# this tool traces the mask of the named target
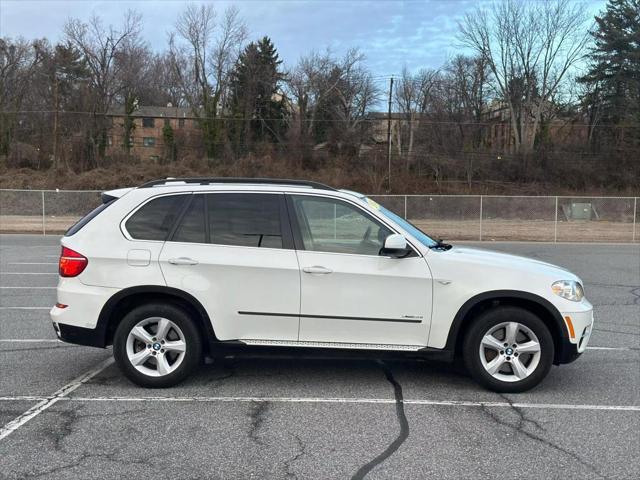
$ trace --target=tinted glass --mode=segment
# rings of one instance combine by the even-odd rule
[[[194,195],[193,199],[181,221],[171,241],[182,242],[206,243],[206,237],[204,215],[204,195]]]
[[[115,201],[115,199],[105,203],[101,204],[73,225],[66,231],[65,236],[72,236],[84,227],[88,223],[111,204]]]
[[[208,196],[208,211],[210,235],[210,243],[216,244],[254,247],[277,248],[283,247],[280,219],[280,208],[281,196],[266,194],[213,194]]]
[[[386,237],[392,233],[389,229],[369,216],[365,214],[359,209],[347,203],[330,199],[298,196],[293,199],[297,218],[305,250],[339,253],[371,255],[378,255]]]
[[[147,203],[133,214],[127,221],[125,225],[127,230],[132,238],[143,240],[165,240],[175,221],[185,200],[190,197],[187,195],[172,195],[157,198]]]

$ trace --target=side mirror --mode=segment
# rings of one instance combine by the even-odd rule
[[[408,255],[412,250],[407,246],[407,242],[404,236],[399,234],[392,234],[387,236],[384,242],[384,246],[380,251],[380,255],[389,257],[398,258],[402,258]]]

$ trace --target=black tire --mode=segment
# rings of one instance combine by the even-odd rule
[[[517,393],[526,391],[538,385],[548,373],[553,363],[554,355],[554,343],[549,329],[540,318],[533,313],[522,308],[511,306],[503,306],[486,311],[479,315],[473,322],[464,339],[463,348],[463,354],[465,365],[472,378],[488,389],[500,393]],[[517,322],[527,327],[537,336],[540,346],[540,358],[534,371],[522,380],[512,381],[506,381],[495,378],[483,366],[480,356],[480,346],[483,338],[491,328],[505,322]],[[512,367],[505,367],[508,371]]]
[[[190,315],[178,306],[170,303],[153,302],[136,307],[126,314],[116,329],[113,342],[113,352],[115,360],[123,374],[134,383],[140,386],[150,388],[163,388],[175,386],[196,370],[202,360],[202,340],[199,330]],[[186,346],[183,359],[174,371],[162,376],[150,376],[139,371],[132,365],[127,354],[126,343],[130,332],[140,321],[152,317],[161,317],[169,320],[179,327],[183,334]]]

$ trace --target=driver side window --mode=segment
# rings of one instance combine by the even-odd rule
[[[312,251],[368,255],[378,255],[386,237],[392,233],[388,228],[352,205],[338,200],[308,196],[293,196],[293,203],[305,250]]]

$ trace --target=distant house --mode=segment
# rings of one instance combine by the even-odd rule
[[[163,130],[166,125],[170,126],[176,136],[187,136],[198,130],[197,121],[190,108],[176,107],[169,104],[165,107],[155,106],[139,106],[132,115],[134,127],[129,138],[130,152],[145,160],[156,160],[166,155],[166,147],[164,139]],[[110,120],[110,126],[107,138],[107,152],[123,151],[125,139],[125,132],[124,128],[126,116],[123,106],[118,106],[109,111],[107,115]]]
[[[496,152],[513,152],[515,148],[515,140],[513,136],[510,112],[506,104],[499,102],[492,102],[483,113],[481,123],[463,122],[459,125],[464,127],[477,129],[481,132],[482,142],[485,147]],[[391,141],[393,149],[397,149],[402,142],[406,143],[409,130],[409,115],[404,113],[392,112],[390,118],[388,112],[369,112],[367,119],[371,124],[371,141],[375,144],[386,144],[389,122],[391,127]],[[539,130],[544,128],[544,134],[546,141],[561,145],[583,144],[588,141],[588,129],[584,119],[577,117],[558,116],[538,125]],[[419,114],[414,114],[413,120],[416,129],[432,122],[448,127],[457,125],[453,123],[436,121],[428,114]],[[419,141],[421,133],[416,132],[416,141]]]
[[[485,144],[494,151],[513,152],[515,148],[515,141],[512,128],[510,109],[504,102],[495,101],[488,105],[483,114],[486,129],[484,131]],[[545,130],[534,133],[543,137],[547,141],[561,145],[584,145],[588,140],[589,129],[585,120],[579,116],[567,116],[559,115],[539,124],[537,128]],[[533,117],[527,119],[528,125],[533,125]]]

